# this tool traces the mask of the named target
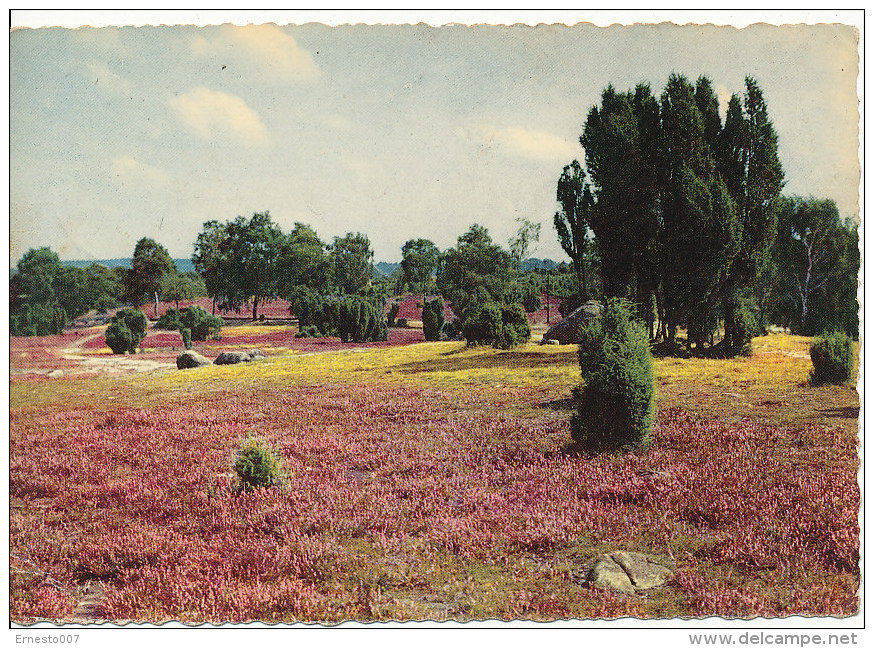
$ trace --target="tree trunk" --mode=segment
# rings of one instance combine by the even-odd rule
[[[546,273],[546,323],[549,324],[550,322],[550,275]]]
[[[158,294],[156,291],[154,294],[154,314],[156,320],[158,317]]]
[[[253,305],[253,318],[252,316],[253,321],[258,319],[257,318],[257,309],[259,301],[259,297],[255,295]]]
[[[589,298],[586,282],[584,259],[582,253],[578,258],[574,260],[574,266],[576,271],[578,286],[578,293],[580,297],[581,303],[585,303]]]

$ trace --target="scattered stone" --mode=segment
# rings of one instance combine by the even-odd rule
[[[560,342],[556,339],[546,339],[541,343],[548,345],[560,345]]]
[[[643,590],[650,589],[664,585],[672,575],[672,571],[658,563],[651,557],[643,553],[618,551],[611,554],[614,560],[628,575],[632,583],[637,590]]]
[[[176,360],[177,369],[182,369],[195,368],[211,364],[210,360],[194,350],[185,350]]]
[[[591,568],[587,577],[588,581],[599,587],[610,589],[627,594],[635,594],[635,589],[628,575],[622,567],[614,561],[610,555],[604,555],[599,558]]]
[[[49,372],[46,377],[53,378],[58,378],[62,377],[64,374],[63,370],[57,369],[59,370],[54,370]]]
[[[585,303],[568,316],[555,324],[544,334],[541,344],[551,344],[550,340],[556,340],[558,344],[577,344],[580,340],[582,331],[590,322],[600,318],[602,307],[598,301],[590,300]]]
[[[599,557],[589,570],[586,577],[586,581],[600,587],[611,589],[626,594],[632,594],[664,585],[672,575],[672,571],[658,563],[654,558],[646,554],[636,552],[616,551]]]
[[[215,359],[214,364],[219,365],[228,365],[237,364],[243,362],[250,362],[252,358],[247,351],[226,351],[219,354],[219,356]]]
[[[252,361],[262,359],[264,359],[266,356],[263,350],[259,349],[252,349],[247,351]]]

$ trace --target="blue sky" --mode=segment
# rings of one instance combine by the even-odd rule
[[[260,25],[251,26],[23,29],[10,34],[10,264],[30,248],[48,244],[65,259],[129,256],[138,238],[152,236],[177,257],[187,257],[204,221],[229,219],[267,209],[286,232],[298,221],[311,224],[324,240],[356,230],[369,235],[378,260],[397,261],[404,241],[424,236],[445,250],[475,221],[487,227],[498,242],[507,243],[519,216],[544,224],[534,256],[565,259],[552,228],[556,181],[564,165],[584,155],[578,140],[586,114],[609,82],[622,91],[646,80],[659,93],[671,72],[709,76],[724,103],[750,73],[760,82],[779,137],[788,193],[833,198],[844,216],[858,214],[858,162],[857,51],[855,30],[842,25],[717,27],[659,25],[499,27]]]

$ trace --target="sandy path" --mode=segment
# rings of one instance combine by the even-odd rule
[[[104,335],[102,331],[78,339],[72,346],[58,350],[58,355],[64,359],[79,362],[83,369],[75,373],[88,373],[92,372],[117,373],[127,371],[146,372],[176,369],[175,363],[163,362],[139,358],[135,355],[91,356],[81,355],[81,347],[87,342]]]

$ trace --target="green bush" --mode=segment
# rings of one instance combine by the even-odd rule
[[[434,341],[439,340],[444,323],[444,303],[439,297],[425,303],[422,315],[423,331],[426,341]]]
[[[180,332],[183,342],[184,348],[187,350],[191,349],[192,345],[192,336],[191,329],[187,328],[182,328]]]
[[[810,357],[814,367],[811,377],[812,384],[842,384],[852,377],[854,361],[853,346],[852,340],[843,332],[834,332],[815,338],[810,350]]]
[[[541,309],[541,292],[538,282],[528,279],[512,284],[504,294],[502,298],[503,303],[510,305],[517,303],[521,303],[526,313],[531,313]]]
[[[398,328],[407,328],[408,324],[407,319],[405,318],[397,318],[395,326]]]
[[[469,346],[492,344],[501,334],[502,322],[500,305],[494,302],[489,302],[483,305],[466,320],[463,326],[463,332]]]
[[[463,324],[462,331],[469,346],[473,346],[491,344],[497,348],[506,349],[517,345],[526,343],[531,337],[531,329],[523,308],[520,304],[505,305],[491,302],[485,305]]]
[[[334,324],[341,341],[358,343],[373,341],[387,340],[387,331],[386,322],[382,315],[382,309],[377,307],[373,302],[357,295],[351,295],[336,303],[336,318]]]
[[[67,313],[62,307],[43,304],[24,304],[18,312],[10,316],[10,335],[15,336],[40,336],[61,334],[67,322]]]
[[[318,338],[323,337],[321,332],[317,326],[311,325],[304,325],[295,336],[297,338]]]
[[[572,436],[578,447],[588,451],[612,451],[649,444],[654,412],[654,397],[652,363],[646,328],[639,322],[632,322],[628,302],[612,298],[608,303],[600,323],[595,322],[585,327],[579,347],[579,359],[584,385],[575,391],[577,410],[571,421]]]
[[[277,486],[284,482],[283,465],[279,453],[269,447],[265,441],[249,437],[237,452],[233,466],[238,478],[238,489],[242,491],[251,491],[257,488]]]
[[[180,314],[178,310],[174,308],[169,308],[159,317],[155,325],[155,328],[166,330],[180,330],[182,326],[180,318]]]
[[[180,327],[190,329],[192,338],[194,340],[204,341],[214,336],[220,332],[223,325],[223,321],[220,317],[214,316],[209,313],[204,309],[195,305],[182,310],[180,314]]]
[[[389,312],[387,316],[387,324],[390,328],[396,326],[396,320],[400,307],[400,302],[395,302],[391,304]]]
[[[757,334],[761,333],[756,311],[748,301],[736,296],[732,300],[727,313],[726,332],[726,340],[730,356],[737,355],[751,355],[751,340]]]
[[[559,314],[562,318],[566,318],[584,303],[577,293],[572,293],[564,297],[563,297],[558,307]]]
[[[527,343],[531,336],[531,329],[525,312],[521,304],[512,304],[510,305],[503,305],[501,309],[501,331],[492,344],[497,348],[508,349],[515,346]]]
[[[111,319],[105,335],[106,342],[114,354],[135,353],[137,347],[146,335],[147,321],[145,316],[140,310],[127,308],[119,311]]]
[[[448,339],[453,340],[457,340],[463,337],[463,328],[461,322],[458,318],[453,318],[453,319],[444,323],[443,330],[443,334],[447,336]]]
[[[315,327],[318,331],[318,335],[312,333],[310,337],[324,337],[336,335],[335,324],[337,313],[337,299],[329,299],[317,293],[306,287],[300,286],[289,295],[290,311],[298,317],[299,326],[301,331],[308,327]],[[312,328],[306,329],[311,332]]]

